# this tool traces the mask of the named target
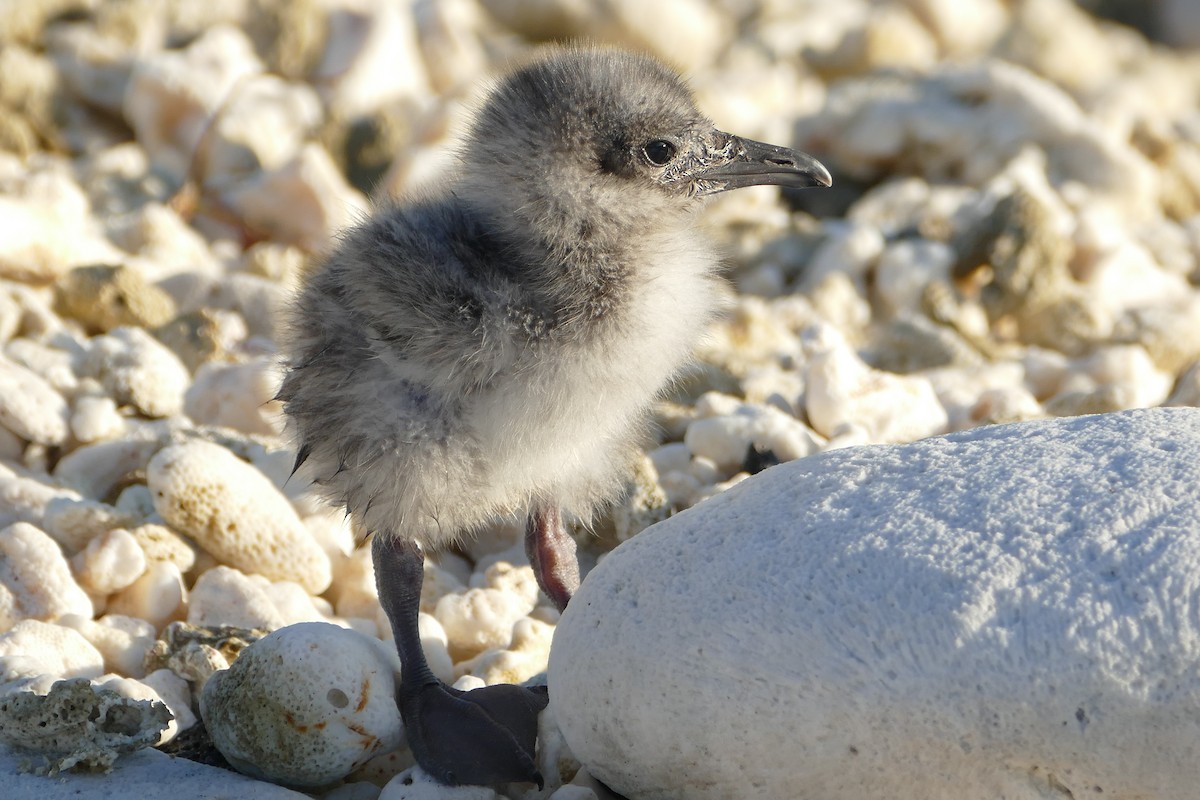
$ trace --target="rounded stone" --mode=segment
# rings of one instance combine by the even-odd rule
[[[394,682],[401,665],[392,651],[382,642],[334,625],[314,622],[284,627],[247,647],[229,669],[214,674],[205,685],[200,704],[201,716],[217,748],[234,767],[248,775],[294,786],[321,786],[336,782],[377,755],[396,749],[402,738],[402,725],[394,698]]]
[[[1063,796],[1194,798],[1200,775],[1193,746],[1200,734],[1200,637],[1194,619],[1200,584],[1200,410],[1154,409],[983,428],[906,445],[849,448],[779,465],[619,546],[590,573],[558,624],[549,666],[549,694],[567,744],[593,776],[624,795],[642,800],[745,797],[802,799],[1003,797],[1018,800]]]

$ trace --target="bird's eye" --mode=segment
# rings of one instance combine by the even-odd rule
[[[672,160],[676,152],[676,147],[670,142],[663,140],[653,140],[644,146],[643,151],[647,159],[653,164],[657,166],[664,166]]]

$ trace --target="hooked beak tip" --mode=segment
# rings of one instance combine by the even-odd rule
[[[815,181],[815,185],[824,188],[831,188],[833,184],[833,180],[831,174],[825,166],[815,160],[810,168],[811,177]]]

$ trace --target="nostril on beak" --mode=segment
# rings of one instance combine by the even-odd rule
[[[768,158],[767,163],[778,166],[788,168],[796,168],[796,164],[794,160],[785,158]]]

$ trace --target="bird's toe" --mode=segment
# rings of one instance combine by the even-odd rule
[[[526,688],[512,685],[497,685],[461,692],[438,683],[426,685],[411,693],[402,692],[399,701],[406,722],[410,746],[419,765],[439,781],[451,785],[486,785],[519,781],[536,783],[541,788],[544,782],[536,766],[536,742],[539,712],[549,703],[545,687]]]

